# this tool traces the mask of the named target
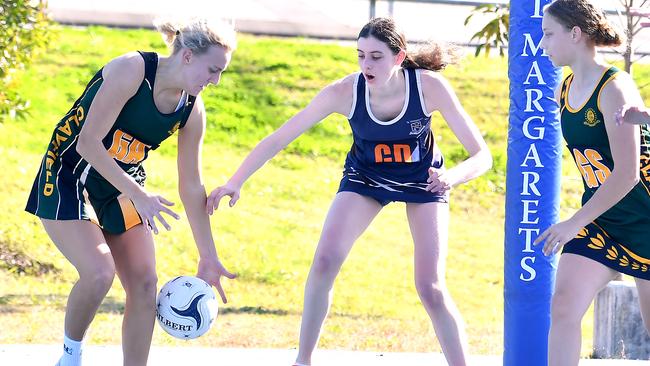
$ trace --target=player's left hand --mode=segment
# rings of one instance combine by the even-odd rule
[[[558,253],[566,243],[575,238],[578,233],[582,228],[569,219],[558,223],[548,228],[540,235],[536,239],[532,244],[537,245],[544,242],[544,244],[542,251],[547,256]]]
[[[212,215],[217,208],[218,210],[219,203],[224,196],[230,196],[231,198],[229,202],[230,207],[233,207],[239,198],[240,194],[241,185],[233,184],[230,180],[227,183],[214,189],[207,198],[206,203],[206,210],[207,214]]]
[[[226,297],[220,281],[222,276],[231,279],[236,278],[236,275],[228,271],[217,258],[209,260],[200,259],[198,269],[197,276],[216,288],[224,304],[228,302]]]
[[[451,189],[452,185],[449,178],[449,174],[445,170],[441,169],[437,169],[430,167],[428,171],[429,175],[427,180],[428,186],[427,184],[426,190],[434,193],[438,193],[443,194]]]

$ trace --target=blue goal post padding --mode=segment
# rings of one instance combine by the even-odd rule
[[[510,5],[509,56],[508,73],[510,84],[510,97],[506,186],[504,270],[504,366],[547,366],[548,331],[550,326],[550,304],[555,277],[556,261],[554,257],[544,257],[540,247],[533,247],[532,242],[546,228],[558,220],[562,147],[557,105],[554,98],[554,91],[560,80],[561,70],[554,67],[539,45],[542,37],[542,9],[550,0],[511,0]]]

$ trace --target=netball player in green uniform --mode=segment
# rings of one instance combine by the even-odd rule
[[[205,212],[206,194],[200,175],[200,154],[205,125],[205,110],[199,94],[208,84],[218,84],[222,72],[228,65],[236,43],[233,29],[225,25],[198,19],[181,26],[166,22],[158,26],[173,50],[170,56],[162,57],[150,52],[135,52],[126,54],[111,61],[92,78],[81,96],[56,127],[36,178],[26,209],[40,218],[46,231],[57,247],[79,272],[79,278],[69,296],[66,308],[64,350],[58,366],[81,365],[81,342],[99,306],[117,274],[126,292],[122,342],[125,365],[146,365],[154,323],[157,276],[155,270],[154,244],[151,232],[158,233],[157,221],[169,230],[169,226],[162,213],[179,218],[169,207],[171,202],[144,189],[145,174],[142,164],[149,152],[178,130],[178,158],[179,190],[199,253],[198,276],[215,286],[225,303],[226,299],[219,281],[222,276],[234,278],[219,262],[212,236],[208,216]]]
[[[556,66],[569,66],[572,72],[562,83],[557,93],[562,131],[568,147],[582,176],[585,190],[582,199],[582,207],[570,218],[548,228],[534,242],[544,244],[543,251],[547,256],[564,248],[559,262],[551,310],[551,327],[549,337],[549,366],[578,365],[581,342],[580,324],[583,316],[598,291],[620,272],[634,277],[638,288],[642,312],[647,329],[650,319],[650,238],[647,233],[650,223],[650,182],[647,171],[650,154],[650,134],[647,128],[628,124],[616,126],[616,114],[624,105],[641,103],[637,88],[629,75],[603,62],[595,51],[597,46],[618,46],[622,39],[608,23],[603,12],[585,0],[557,0],[546,7],[542,23],[544,35],[540,44]]]

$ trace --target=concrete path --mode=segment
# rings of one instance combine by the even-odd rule
[[[189,347],[152,347],[149,362],[151,366],[183,365],[251,366],[255,365],[274,366],[289,366],[295,360],[296,350],[272,349],[240,349]],[[434,353],[387,353],[326,350],[318,350],[314,355],[313,366],[333,365],[338,366],[443,366],[447,365],[442,355]],[[56,364],[61,351],[61,345],[0,345],[0,365],[49,366]],[[88,346],[84,351],[84,365],[97,366],[114,366],[122,364],[120,346]],[[611,360],[582,360],[579,366],[633,366],[650,365],[649,361]],[[473,356],[468,364],[476,366],[502,366],[501,356]]]
[[[131,27],[151,27],[153,18],[160,15],[179,14],[213,14],[218,17],[235,21],[237,30],[246,33],[285,36],[299,36],[355,40],[359,30],[369,20],[369,0],[194,0],[183,2],[168,0],[48,0],[48,6],[54,20],[67,24],[96,24]],[[489,18],[478,14],[466,27],[463,22],[474,8],[473,6],[396,1],[390,11],[389,1],[377,1],[376,16],[387,16],[391,13],[410,41],[419,41],[431,39],[457,43],[461,45],[476,44],[476,40],[471,40],[472,36],[487,23]],[[637,34],[635,43],[639,52],[650,52],[650,29],[646,29]],[[619,2],[610,0],[595,0],[601,6],[610,8]],[[618,16],[610,15],[614,24],[623,24]]]
[[[356,39],[359,29],[369,20],[369,1],[361,0],[232,0],[221,1],[201,0],[180,3],[169,0],[113,0],[109,1],[97,0],[48,0],[48,6],[54,20],[68,24],[98,24],[134,27],[150,27],[153,18],[160,15],[177,14],[214,14],[221,18],[234,20],[237,30],[248,33],[287,36],[303,36],[346,39]],[[469,42],[472,35],[484,24],[479,20],[464,27],[463,22],[473,7],[452,5],[400,2],[393,5],[392,15],[405,32],[408,40],[422,40],[432,38],[464,44]],[[378,1],[377,5],[376,16],[385,16],[390,13],[387,1]]]

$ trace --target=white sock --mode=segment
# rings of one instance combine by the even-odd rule
[[[82,366],[81,360],[82,348],[82,341],[76,341],[71,339],[66,335],[64,335],[64,351],[62,356],[57,366]]]
[[[308,365],[296,362],[292,365],[295,366],[310,366]]]

